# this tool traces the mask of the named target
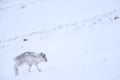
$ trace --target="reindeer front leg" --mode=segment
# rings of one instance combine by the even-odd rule
[[[32,66],[32,64],[29,64],[29,68],[28,71],[31,72],[31,70],[30,70]]]
[[[37,70],[40,71],[41,71],[38,66],[38,63],[36,63]]]

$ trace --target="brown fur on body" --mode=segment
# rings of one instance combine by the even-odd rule
[[[37,67],[38,71],[41,71],[38,66],[39,63],[42,62],[47,62],[47,59],[45,54],[41,52],[42,53],[37,54],[39,53],[31,52],[25,52],[21,54],[16,57],[15,58],[15,62],[16,62],[14,66],[16,76],[17,74],[18,76],[19,70],[18,72],[18,67],[24,64],[30,65],[29,66],[28,72],[29,70],[30,72],[30,70],[33,64],[34,65]]]

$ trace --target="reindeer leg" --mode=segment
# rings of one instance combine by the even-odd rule
[[[38,66],[38,62],[36,65],[38,71],[41,71]]]
[[[18,63],[17,62],[14,66],[15,74],[18,75],[19,74],[18,67],[20,64]]]
[[[18,68],[15,68],[15,74],[18,75],[19,73]]]
[[[30,63],[28,71],[31,72],[30,70],[32,66]]]

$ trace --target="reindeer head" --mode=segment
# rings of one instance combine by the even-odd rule
[[[45,54],[41,52],[39,55],[41,56],[43,61],[46,62],[47,62],[47,58]]]

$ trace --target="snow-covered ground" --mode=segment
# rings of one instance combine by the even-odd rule
[[[120,32],[120,1],[118,0],[0,0],[0,67],[0,79],[3,80],[42,80],[99,80],[119,80],[120,78],[119,73],[120,75],[120,63],[119,65],[120,57],[120,36],[119,38]],[[38,64],[42,71],[39,73],[33,65],[32,70],[31,72],[27,72],[28,66],[24,65],[19,68],[20,72],[18,76],[15,75],[13,67],[14,65],[14,57],[26,51],[42,52],[46,53],[49,62]]]

